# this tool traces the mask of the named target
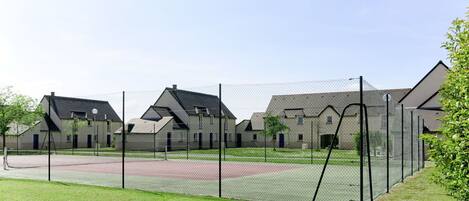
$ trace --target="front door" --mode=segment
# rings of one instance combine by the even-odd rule
[[[285,145],[284,142],[285,144],[284,139],[284,134],[279,134],[279,148],[284,148]]]
[[[92,135],[87,135],[87,148],[92,148]]]
[[[213,149],[213,133],[210,133],[209,139],[210,141],[210,149]]]
[[[39,149],[39,136],[38,134],[34,134],[33,137],[33,149],[35,150]]]
[[[78,148],[78,135],[73,135],[73,140],[72,144],[73,148]]]
[[[172,136],[170,132],[168,132],[167,135],[167,140],[166,144],[168,152],[169,151],[171,151],[171,138]]]
[[[242,147],[242,136],[239,132],[237,135],[236,133],[236,147]]]
[[[111,135],[107,135],[106,142],[107,147],[111,147]]]
[[[202,144],[203,146],[202,141],[202,133],[199,133],[199,139],[198,143],[199,149],[202,149]]]

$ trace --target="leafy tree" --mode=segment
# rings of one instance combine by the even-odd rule
[[[265,137],[272,136],[272,141],[273,147],[275,152],[276,148],[276,138],[274,138],[274,134],[275,135],[278,133],[286,131],[289,131],[289,127],[282,122],[280,121],[280,117],[278,116],[274,116],[270,113],[268,113],[266,117],[264,119],[264,123],[265,127],[261,134],[265,136]]]
[[[370,145],[371,148],[370,153],[372,150],[373,155],[376,156],[377,154],[378,147],[384,148],[384,143],[385,139],[383,134],[377,131],[371,131],[369,135]],[[353,134],[353,138],[356,150],[358,155],[360,155],[360,134],[361,133],[357,132]],[[364,139],[363,137],[364,143],[364,151],[366,151],[366,133],[364,133]]]
[[[66,125],[65,126],[64,130],[68,137],[69,135],[70,137],[72,142],[71,145],[72,150],[72,154],[74,153],[74,149],[73,144],[74,146],[74,140],[73,136],[76,135],[78,135],[79,130],[83,127],[87,125],[87,123],[86,121],[75,116],[73,116],[73,120],[71,121]]]
[[[30,97],[14,93],[11,87],[0,89],[0,133],[3,138],[2,149],[6,147],[6,133],[9,129],[9,127],[12,123],[21,124],[28,126],[32,126],[43,115],[42,108],[38,105],[37,101]]]
[[[446,187],[453,196],[460,200],[469,200],[469,101],[469,12],[467,12],[465,19],[458,19],[454,20],[447,34],[447,39],[442,46],[447,50],[452,66],[442,87],[441,92],[441,102],[445,115],[442,119],[442,125],[440,129],[442,136],[441,138],[431,135],[423,135],[423,139],[430,143],[430,156],[436,165],[438,172],[435,176],[437,182]]]

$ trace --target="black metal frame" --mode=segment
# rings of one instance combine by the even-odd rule
[[[222,195],[221,183],[222,175],[221,177],[222,172],[222,168],[221,167],[222,163],[221,156],[222,158],[221,152],[222,154],[222,146],[221,148],[222,136],[224,141],[224,135],[222,135],[222,100],[221,102],[222,96],[222,86],[220,82],[219,87],[219,100],[218,104],[219,116],[219,141],[218,139],[219,145],[219,176],[218,174],[219,189],[218,196],[221,197]]]
[[[411,144],[410,148],[411,148],[410,154],[411,168],[411,175],[413,175],[413,110],[411,110],[410,113],[411,122],[410,129],[410,133],[411,141],[410,146]]]
[[[343,118],[346,111],[349,107],[354,106],[360,106],[360,108],[363,108],[365,120],[366,139],[367,143],[368,168],[369,173],[369,177],[370,197],[372,201],[373,199],[372,181],[371,164],[370,149],[369,142],[368,121],[367,106],[359,103],[351,103],[344,108],[340,117],[338,125],[335,132],[334,137],[331,142],[329,146],[328,154],[325,163],[321,172],[321,174],[312,200],[315,201],[317,197],[322,180],[330,158],[335,141],[337,138],[338,132],[342,123]],[[360,185],[360,192],[361,190],[360,200],[363,200],[363,182],[362,178],[363,174],[363,166],[361,166],[360,169],[361,178]],[[363,149],[363,131],[360,135],[361,146]],[[361,150],[360,154],[360,158],[362,158],[364,153],[362,148]],[[363,127],[362,122],[363,124],[362,120],[360,120],[361,124],[361,127]],[[364,161],[361,161],[361,165],[362,163]],[[362,116],[364,115],[359,115]]]
[[[405,181],[404,180],[404,107],[402,103],[401,105],[401,182]]]
[[[125,147],[126,141],[125,124],[125,91],[123,91],[122,94],[122,143],[121,141],[122,145],[122,188],[125,188]]]
[[[386,193],[389,193],[390,188],[389,181],[390,174],[389,165],[389,127],[389,94],[386,94],[386,176],[387,174],[386,181]]]

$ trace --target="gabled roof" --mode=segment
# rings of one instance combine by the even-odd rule
[[[343,92],[338,92],[316,93],[302,94],[280,95],[273,95],[266,111],[275,115],[283,115],[288,110],[294,108],[302,108],[305,116],[312,117],[316,117],[320,115],[322,111],[329,107],[333,108],[336,112],[341,113],[344,108],[349,104],[354,103],[358,103],[360,99],[359,91],[347,91]],[[406,88],[402,89],[372,90],[363,91],[363,97],[364,103],[368,106],[369,110],[368,111],[370,115],[378,112],[377,110],[382,109],[384,106],[383,95],[389,93],[393,100],[398,100],[407,93],[411,89]],[[355,115],[358,111],[358,107],[347,110],[346,115]]]
[[[60,119],[71,119],[73,114],[83,114],[89,119],[93,119],[92,109],[95,108],[98,110],[98,114],[96,116],[96,120],[101,121],[108,120],[116,122],[120,122],[121,120],[110,104],[106,101],[86,99],[67,97],[57,96],[53,96],[52,100],[52,104],[51,106],[57,114]],[[49,99],[50,95],[46,95],[43,99]]]
[[[423,78],[408,92],[399,100],[399,103],[402,103],[404,100],[405,99],[417,89],[430,75],[435,72],[438,67],[441,66],[447,71],[449,70],[449,67],[440,60]],[[444,83],[440,83],[440,85],[442,84]],[[439,90],[438,88],[437,91]]]
[[[154,121],[141,119],[137,118],[131,119],[126,125],[126,129],[127,128],[129,127],[127,125],[132,124],[133,126],[131,130],[130,134],[150,134],[157,133],[172,120],[172,117],[164,117],[158,121]],[[113,133],[117,134],[121,134],[122,130],[122,127],[120,128]]]
[[[186,124],[169,108],[167,107],[163,107],[151,105],[148,110],[142,115],[141,119],[154,121],[158,121],[163,118],[166,117],[171,117],[173,118],[175,122],[174,123],[173,128],[178,129],[186,129],[188,128]],[[155,116],[144,116],[149,113],[147,112],[150,110],[154,111],[157,115]]]
[[[219,99],[217,96],[189,91],[171,88],[164,89],[169,92],[178,102],[189,115],[198,115],[195,110],[196,107],[201,108],[205,108],[209,110],[209,114],[218,117],[219,115]],[[232,112],[222,103],[222,111],[228,118],[232,119],[236,119]],[[200,110],[199,112],[205,115],[209,115],[204,111]]]
[[[264,119],[265,113],[263,112],[257,112],[253,113],[250,119],[250,129],[255,131],[260,130],[264,130]]]
[[[428,110],[433,110],[442,111],[441,106],[439,102],[440,98],[439,91],[436,92],[421,104],[417,107],[417,109]]]

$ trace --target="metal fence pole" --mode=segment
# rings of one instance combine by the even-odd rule
[[[413,175],[413,111],[410,111],[411,124],[410,127],[410,135],[411,139],[410,146],[411,151],[410,151],[411,167],[411,175]]]
[[[422,168],[425,168],[425,140],[422,140]],[[425,129],[425,119],[422,119],[422,132],[424,127]]]
[[[53,100],[53,96],[56,94],[53,92],[52,91],[49,98],[48,109],[48,116],[49,120],[48,131],[48,181],[51,181],[51,163],[50,158],[51,152],[50,148],[51,144],[51,126],[52,122],[51,113],[51,103]]]
[[[312,165],[313,163],[313,120],[311,121],[311,125],[310,140],[310,151],[311,157],[310,155],[311,163]]]
[[[401,105],[401,182],[405,181],[404,180],[404,107],[402,103]]]
[[[123,91],[122,94],[122,143],[122,176],[122,188],[125,188],[125,145],[126,141],[125,130],[125,91]]]
[[[221,141],[222,131],[222,103],[221,98],[222,100],[221,82],[219,85],[219,97],[218,106],[219,112],[218,110],[219,118],[219,137],[220,135],[219,144],[219,162],[218,160],[219,173],[218,184],[219,190],[218,194],[220,198],[222,195],[222,188],[221,183],[222,175],[221,177],[222,172],[221,165],[222,164],[221,157],[222,145]]]
[[[420,116],[417,116],[417,170],[420,171]]]
[[[389,94],[386,94],[386,183],[386,192],[389,193]]]
[[[359,83],[360,103],[360,116],[359,114],[360,121],[359,119],[360,125],[360,201],[363,201],[363,175],[363,170],[364,160],[363,156],[364,152],[363,131],[363,87],[363,78],[361,75],[359,78],[360,83]]]
[[[157,125],[153,124],[153,155],[155,159],[156,157],[156,126]]]

